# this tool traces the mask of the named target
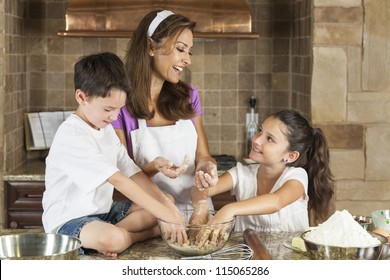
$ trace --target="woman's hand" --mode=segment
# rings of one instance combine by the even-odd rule
[[[196,226],[207,224],[209,218],[209,214],[208,201],[206,200],[200,200],[194,205],[194,209],[192,214],[189,220],[189,225],[194,225],[188,232],[188,238],[191,240],[196,240],[196,238],[199,232],[199,228]]]
[[[188,154],[186,154],[182,163],[179,167],[178,167],[172,163],[173,162],[162,157],[156,157],[153,161],[155,168],[160,172],[166,176],[172,179],[176,178],[180,176],[186,172],[190,158]]]
[[[194,184],[199,190],[203,190],[206,188],[212,187],[216,185],[218,181],[218,176],[217,167],[215,163],[209,160],[198,163],[196,170],[196,172],[194,178]]]

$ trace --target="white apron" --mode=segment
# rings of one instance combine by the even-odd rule
[[[175,198],[175,202],[178,207],[183,210],[189,209],[193,209],[190,197],[191,188],[194,186],[193,180],[195,172],[195,160],[197,144],[197,133],[192,120],[179,120],[174,125],[154,127],[147,127],[145,119],[138,119],[139,129],[131,131],[131,133],[134,161],[140,166],[150,162],[159,156],[163,157],[173,162],[174,165],[179,166],[182,164],[185,155],[188,154],[190,158],[187,171],[179,177],[172,179],[159,172],[150,179],[163,191],[170,194]],[[211,211],[213,207],[209,198],[209,204]]]

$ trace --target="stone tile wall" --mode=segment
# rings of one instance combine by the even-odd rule
[[[245,122],[246,113],[249,109],[249,97],[253,95],[257,97],[256,110],[261,120],[272,112],[287,107],[296,107],[308,115],[310,110],[310,81],[311,49],[306,46],[311,42],[310,33],[311,19],[310,14],[311,0],[247,0],[252,14],[254,30],[261,34],[258,40],[212,40],[196,39],[193,51],[192,64],[187,71],[188,78],[199,90],[204,111],[204,123],[212,154],[231,154],[241,160],[244,152]],[[66,0],[0,0],[4,5],[6,25],[8,29],[5,33],[7,45],[5,56],[7,95],[5,103],[6,109],[4,115],[5,127],[4,132],[5,172],[14,169],[27,158],[42,157],[45,153],[35,152],[26,152],[23,139],[23,112],[32,111],[73,110],[76,106],[73,94],[73,64],[81,55],[101,51],[113,51],[123,58],[128,40],[115,38],[65,38],[57,36],[57,31],[64,29]]]
[[[19,1],[8,1],[0,1],[0,99],[0,180],[2,181],[4,172],[8,170],[7,167],[13,167],[17,166],[26,159],[26,153],[23,143],[24,139],[23,128],[23,112],[27,112],[27,99],[28,97],[26,85],[27,81],[26,54],[23,21],[23,9],[24,5]],[[0,207],[0,225],[4,225],[4,207]],[[3,188],[0,189],[0,206],[4,205],[4,195]]]
[[[5,55],[4,51],[1,51],[0,54],[0,112],[5,112],[4,111],[5,89],[5,74],[4,76],[5,68]],[[5,159],[4,146],[4,114],[0,113],[0,181],[3,178],[5,169],[4,166]],[[4,35],[5,27],[5,19],[4,4],[0,1],[0,50],[3,50],[4,50],[5,40],[5,33]],[[3,228],[4,222],[4,207],[0,207],[0,228]],[[4,201],[4,192],[0,190],[0,206],[3,205],[2,201]]]
[[[24,33],[23,18],[24,5],[19,1],[2,1],[1,5],[3,16],[1,17],[2,27],[1,37],[4,48],[2,54],[4,59],[2,65],[2,71],[0,77],[2,79],[4,87],[0,94],[1,97],[0,106],[4,108],[0,112],[4,121],[2,127],[4,129],[0,135],[3,142],[2,156],[4,156],[1,162],[5,167],[10,166],[14,167],[20,164],[26,157],[26,153],[24,149],[23,118],[23,112],[27,112],[27,102],[28,98],[27,87],[27,68],[26,61],[27,57],[26,53]],[[2,168],[5,172],[8,168]]]
[[[331,167],[337,181],[335,203],[337,209],[348,209],[352,214],[370,215],[372,210],[381,209],[388,209],[390,205],[390,177],[388,169],[390,161],[390,128],[389,107],[390,93],[389,56],[390,52],[388,43],[390,39],[389,24],[390,8],[386,0],[347,0],[343,1],[331,0],[314,0],[313,65],[313,76],[311,100],[312,104],[311,111],[313,122],[324,130],[331,147]]]

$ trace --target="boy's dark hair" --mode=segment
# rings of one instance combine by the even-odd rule
[[[74,82],[75,90],[80,89],[88,96],[93,97],[107,97],[111,89],[118,89],[124,91],[128,97],[131,92],[131,84],[123,62],[116,54],[109,52],[104,52],[95,54],[83,56],[76,63],[74,69]]]

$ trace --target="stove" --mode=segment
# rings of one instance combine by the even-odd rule
[[[224,154],[222,155],[213,155],[213,157],[217,162],[217,169],[220,170],[225,171],[230,169],[231,168],[236,166],[237,162],[237,161],[234,156],[230,155],[226,155]]]

